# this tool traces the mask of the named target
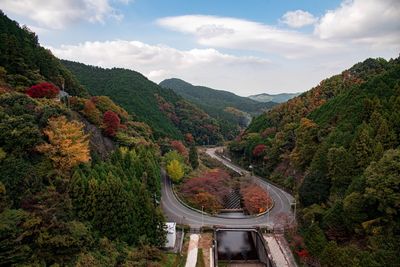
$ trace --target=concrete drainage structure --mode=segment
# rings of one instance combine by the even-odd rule
[[[258,228],[221,228],[214,228],[213,251],[213,267],[224,266],[240,266],[269,267],[275,267],[272,262],[269,255],[270,255],[269,251],[262,234]]]

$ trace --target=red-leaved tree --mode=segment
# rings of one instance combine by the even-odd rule
[[[188,152],[186,148],[182,142],[177,140],[173,140],[175,141],[171,141],[171,148],[175,150],[179,153],[186,158],[188,157]]]
[[[203,173],[202,175],[186,180],[182,185],[180,191],[185,198],[186,199],[197,208],[201,208],[202,205],[206,211],[213,212],[217,212],[223,205],[223,201],[225,196],[229,194],[230,190],[228,184],[230,180],[230,175],[226,171],[219,169],[215,169]]]
[[[49,98],[49,99],[57,97],[58,93],[59,95],[59,90],[56,86],[52,84],[47,82],[43,82],[32,86],[26,91],[26,94],[33,98]]]
[[[120,123],[120,119],[116,113],[112,111],[108,110],[110,111],[106,111],[103,116],[103,123],[104,131],[107,135],[111,136],[115,136],[117,132],[121,125]]]
[[[255,147],[252,152],[254,157],[258,157],[263,154],[266,148],[266,145],[262,144],[260,144],[256,146]]]

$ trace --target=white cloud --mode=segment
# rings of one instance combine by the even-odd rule
[[[165,78],[178,77],[201,83],[209,78],[214,85],[222,85],[228,76],[232,75],[231,80],[234,76],[238,76],[251,72],[258,73],[269,66],[270,62],[266,59],[253,57],[240,57],[222,53],[214,49],[194,49],[182,51],[163,45],[150,45],[137,41],[115,40],[116,41],[94,42],[87,42],[75,45],[63,45],[58,48],[49,47],[57,57],[70,60],[82,62],[87,64],[110,68],[115,67],[121,67],[138,71],[158,83]]]
[[[100,42],[87,42],[76,45],[66,45],[51,49],[58,57],[104,67],[122,67],[138,71],[156,82],[173,77],[181,78],[189,82],[232,91],[240,95],[247,95],[265,92],[271,93],[304,91],[316,85],[323,79],[340,72],[369,57],[383,57],[387,59],[398,56],[400,49],[399,32],[398,5],[395,1],[381,0],[373,3],[367,0],[361,3],[356,0],[352,2],[344,1],[337,10],[329,11],[314,23],[314,32],[307,33],[285,29],[279,27],[242,19],[202,15],[191,15],[161,18],[156,23],[161,26],[193,38],[199,44],[200,48],[180,50],[164,45],[150,45],[142,42],[121,40]],[[234,55],[240,49],[242,55],[247,53],[260,55],[258,57],[251,57]],[[375,8],[381,12],[380,16],[371,10]],[[298,21],[292,25],[301,25]],[[264,59],[270,57],[273,61]]]
[[[236,49],[254,50],[269,53],[277,53],[289,58],[294,58],[307,56],[325,52],[331,49],[340,47],[342,45],[320,40],[311,35],[308,35],[294,31],[284,30],[268,25],[246,20],[234,18],[202,15],[185,15],[187,16],[168,17],[157,20],[158,25],[176,31],[193,35],[199,44],[212,47],[216,47]]]
[[[321,18],[319,23],[315,26],[315,34],[322,39],[339,40],[350,40],[354,42],[367,43],[374,44],[380,46],[387,44],[391,44],[399,47],[400,41],[400,0],[356,0],[352,1],[346,0],[337,9],[329,11]]]
[[[108,68],[119,67],[130,69],[140,72],[155,82],[159,82],[164,79],[174,77],[183,79],[194,84],[204,85],[219,89],[225,89],[244,96],[264,92],[272,93],[304,91],[319,83],[323,79],[339,72],[359,61],[365,59],[368,55],[360,53],[347,55],[343,57],[325,55],[311,60],[307,59],[271,61],[263,58],[243,56],[237,56],[221,52],[213,48],[202,49],[180,50],[163,45],[152,45],[137,41],[116,40],[100,42],[87,42],[74,45],[63,45],[59,47],[49,47],[57,57]],[[377,53],[369,56],[386,56],[386,54]]]
[[[92,23],[104,23],[107,18],[112,18],[120,21],[123,17],[117,10],[112,7],[109,0],[53,0],[49,1],[37,0],[2,0],[1,7],[4,11],[27,17],[38,24],[38,26],[53,29],[61,29],[71,23],[81,21],[88,21]],[[126,0],[121,1],[127,2]]]
[[[318,19],[311,14],[311,13],[301,10],[298,10],[294,11],[289,11],[285,13],[282,17],[281,22],[293,28],[299,28],[316,23]]]
[[[115,0],[113,1],[117,2],[127,5],[133,2],[135,0]]]
[[[30,25],[26,25],[29,29],[35,33],[35,34],[40,35],[48,33],[49,31],[48,29],[36,26]]]

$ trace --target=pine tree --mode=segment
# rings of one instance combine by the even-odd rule
[[[329,149],[327,157],[328,163],[328,175],[331,179],[332,185],[331,191],[344,193],[345,190],[351,182],[352,172],[352,163],[350,155],[344,147],[340,147],[338,148],[334,147]]]
[[[306,118],[302,118],[300,122],[300,126],[296,129],[296,146],[292,152],[290,156],[292,161],[297,167],[301,168],[305,168],[311,161],[317,148],[318,142],[318,125],[311,120]]]
[[[378,205],[378,210],[382,213],[389,217],[399,216],[400,206],[400,194],[399,190],[400,186],[400,181],[399,177],[400,171],[400,149],[388,150],[378,162],[374,162],[365,170],[366,184],[365,196],[370,200],[374,200]]]
[[[375,139],[377,141],[381,143],[384,149],[388,149],[393,147],[395,143],[396,139],[396,136],[393,130],[389,128],[389,126],[386,120],[383,120],[378,129],[377,132]]]
[[[189,155],[189,160],[190,164],[194,170],[195,169],[199,166],[199,165],[197,149],[195,146],[191,146],[190,148]]]
[[[352,142],[351,147],[351,153],[353,154],[355,162],[356,168],[357,166],[360,171],[364,168],[369,165],[369,164],[372,159],[373,149],[373,141],[370,136],[370,129],[366,123],[363,123],[358,129],[356,134]]]

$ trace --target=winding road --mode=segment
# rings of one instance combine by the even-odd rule
[[[203,225],[208,226],[241,227],[256,227],[254,226],[273,228],[279,228],[282,221],[285,218],[293,219],[293,214],[291,206],[294,201],[294,198],[286,192],[272,184],[256,176],[252,176],[255,182],[267,190],[274,201],[274,206],[270,211],[263,215],[257,217],[235,218],[226,218],[216,217],[208,215],[204,215],[185,206],[177,199],[172,190],[171,183],[163,171],[162,176],[162,190],[161,205],[165,215],[169,221],[174,221],[178,223],[190,225],[191,228],[199,228]],[[222,147],[217,147],[213,148],[207,148],[206,152],[209,156],[218,160],[224,164],[224,165],[241,174],[249,174],[249,172],[225,159],[217,155],[216,151]]]

